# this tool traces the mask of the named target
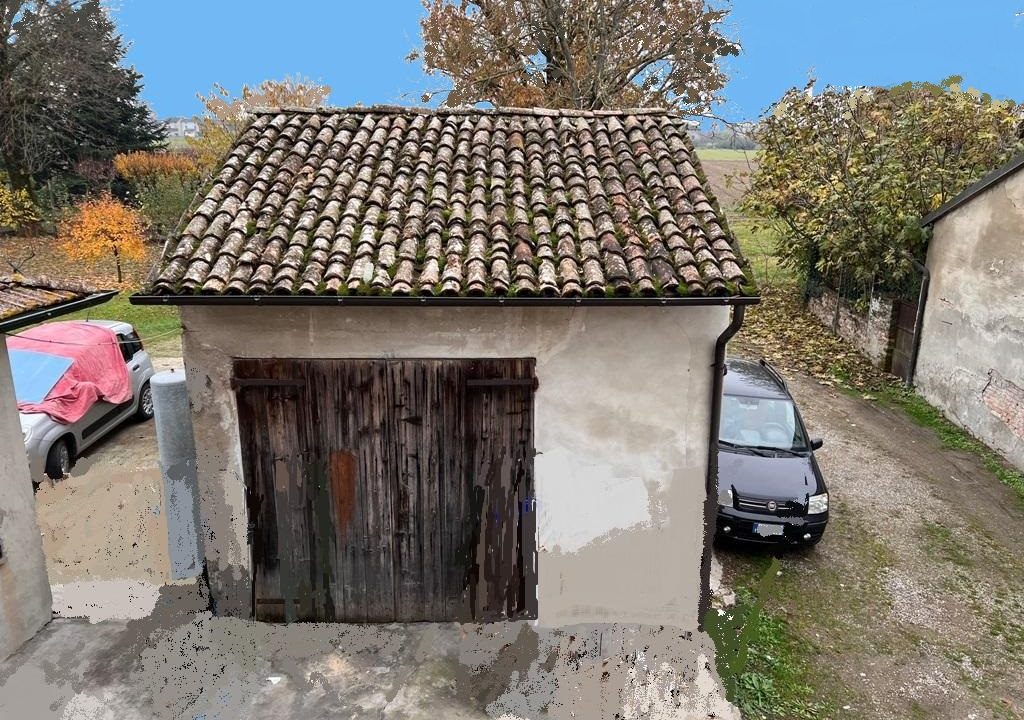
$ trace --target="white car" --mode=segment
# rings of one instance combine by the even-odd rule
[[[129,323],[107,320],[49,322],[48,328],[73,325],[84,322],[109,328],[115,335],[128,372],[131,388],[131,399],[116,405],[101,399],[94,402],[79,420],[66,425],[41,412],[21,412],[20,417],[33,483],[38,484],[46,476],[56,480],[67,476],[77,458],[88,448],[131,417],[143,421],[153,418],[153,404],[149,380],[155,373],[151,360],[134,328]],[[37,402],[43,398],[27,397],[30,393],[39,394],[41,387],[44,394],[58,382],[72,363],[65,346],[55,342],[46,347],[47,357],[41,363],[38,353],[30,353],[19,361],[17,348],[10,350],[19,405],[23,402]]]

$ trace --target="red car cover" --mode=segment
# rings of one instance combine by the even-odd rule
[[[58,422],[68,424],[78,421],[99,399],[114,404],[126,403],[133,395],[129,373],[115,332],[104,326],[79,322],[58,322],[38,326],[7,339],[8,348],[26,350],[69,358],[73,363],[40,403],[18,403],[18,410],[25,413],[45,413]]]

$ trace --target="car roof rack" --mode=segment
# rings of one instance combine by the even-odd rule
[[[774,379],[780,384],[782,388],[788,391],[788,387],[786,382],[776,368],[763,357],[759,361],[759,363],[771,376]]]

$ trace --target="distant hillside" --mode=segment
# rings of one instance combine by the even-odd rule
[[[689,133],[692,141],[697,148],[709,148],[739,150],[754,150],[758,147],[750,135],[754,127],[753,123],[741,123],[736,125],[725,127],[715,126],[706,130],[693,130]]]

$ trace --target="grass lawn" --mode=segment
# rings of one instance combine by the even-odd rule
[[[107,303],[59,318],[63,320],[103,319],[129,322],[134,326],[150,354],[156,356],[180,356],[180,347],[181,327],[177,308],[169,306],[133,305],[129,302],[130,291],[123,291]]]
[[[729,225],[735,234],[744,257],[750,262],[758,286],[777,285],[789,285],[796,281],[796,275],[792,269],[782,266],[774,253],[778,238],[775,231],[750,219],[734,216]]]

